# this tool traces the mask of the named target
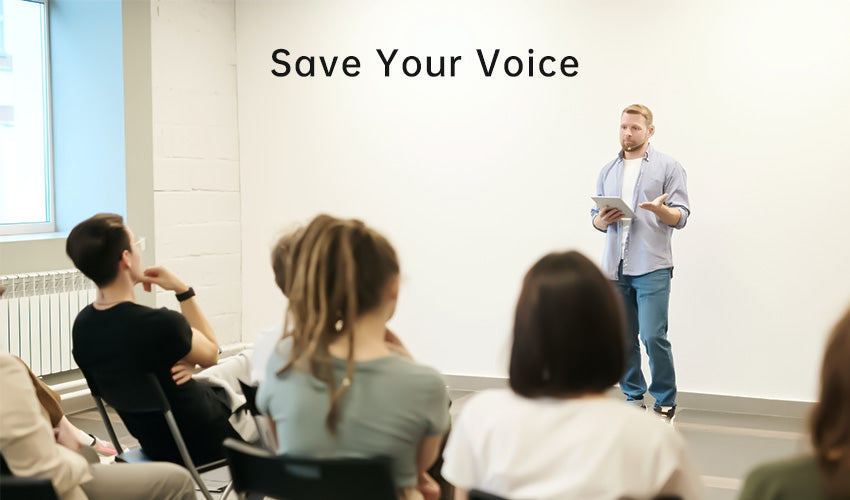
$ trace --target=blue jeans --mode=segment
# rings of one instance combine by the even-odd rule
[[[623,276],[621,260],[616,283],[624,303],[627,322],[627,332],[625,356],[625,371],[620,382],[621,390],[629,400],[642,400],[647,387],[641,368],[641,355],[638,335],[648,353],[651,376],[650,393],[656,401],[656,406],[675,406],[677,392],[673,359],[670,343],[667,338],[669,297],[672,268],[661,269],[639,276]]]

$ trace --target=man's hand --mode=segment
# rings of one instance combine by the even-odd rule
[[[171,369],[172,378],[178,386],[190,381],[195,371],[195,364],[184,360],[179,360]]]
[[[676,226],[680,221],[682,212],[677,208],[664,205],[664,201],[668,198],[669,194],[665,193],[654,200],[650,202],[644,202],[638,205],[639,207],[650,211],[656,215],[661,221],[670,226]]]
[[[653,212],[658,215],[660,211],[664,210],[664,202],[668,197],[670,195],[665,193],[660,196],[654,200],[650,202],[644,202],[639,204],[639,207]]]
[[[142,281],[144,290],[148,292],[152,291],[152,284],[155,284],[166,290],[173,291],[177,293],[181,293],[188,290],[188,286],[172,272],[163,266],[155,266],[144,269]]]
[[[616,208],[610,207],[606,205],[600,209],[599,213],[594,220],[594,225],[599,229],[603,231],[607,230],[608,225],[616,222],[624,217],[623,212]]]

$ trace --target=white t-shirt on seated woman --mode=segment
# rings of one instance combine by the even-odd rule
[[[452,485],[469,490],[478,489],[514,500],[558,500],[575,498],[584,500],[649,499],[662,494],[679,496],[687,500],[702,498],[703,487],[682,438],[671,426],[659,418],[624,402],[601,397],[580,399],[524,398],[509,390],[488,390],[473,396],[462,408],[458,421],[454,423],[444,454],[442,474]]]

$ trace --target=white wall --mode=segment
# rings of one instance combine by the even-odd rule
[[[197,298],[223,345],[241,341],[241,253],[239,161],[239,139],[236,95],[234,5],[232,1],[159,0],[151,2],[151,59],[153,115],[154,209],[157,263],[168,266],[197,291]],[[157,293],[157,305],[178,309],[172,292]]]
[[[655,147],[680,159],[688,172],[693,213],[686,228],[674,236],[675,272],[669,327],[682,391],[812,401],[823,341],[831,324],[850,301],[846,191],[850,178],[845,162],[850,80],[850,4],[826,1],[800,2],[751,1],[681,2],[493,1],[475,0],[319,2],[236,1],[242,243],[243,325],[246,339],[283,315],[268,263],[268,250],[280,228],[320,212],[362,218],[392,239],[401,255],[404,281],[400,306],[392,324],[418,357],[448,373],[504,376],[513,309],[522,276],[533,261],[552,249],[577,248],[599,259],[603,237],[591,228],[588,212],[598,170],[617,153],[617,128],[621,108],[636,101],[649,105],[656,114]],[[483,77],[474,51],[478,48],[507,55],[576,56],[580,71],[575,78]],[[362,64],[360,77],[274,78],[271,52],[281,47],[294,55],[358,56]],[[404,77],[397,69],[386,79],[376,49],[400,48],[398,57],[462,55],[455,78]]]

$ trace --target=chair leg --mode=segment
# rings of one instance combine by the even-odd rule
[[[185,466],[193,477],[195,481],[206,500],[213,500],[211,494],[203,481],[192,460],[180,433],[172,412],[168,409],[164,414],[167,423],[170,429],[171,433]]]
[[[232,490],[233,492],[233,484],[232,479],[227,485],[221,496],[219,500],[226,500],[229,495]]]
[[[111,423],[111,421],[100,397],[94,397],[96,405],[115,449],[120,456],[124,451],[119,442],[117,436]]]

